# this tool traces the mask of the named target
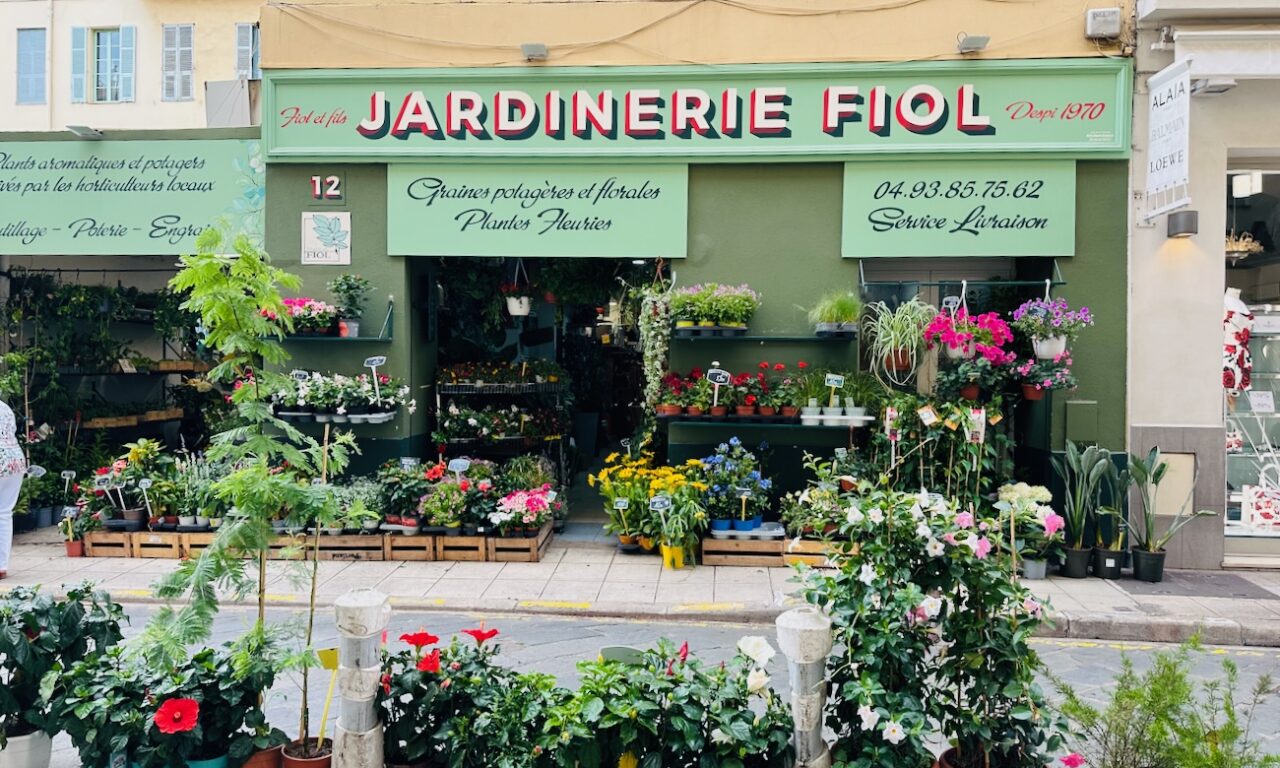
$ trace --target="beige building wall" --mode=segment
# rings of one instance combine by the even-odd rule
[[[1092,57],[1128,53],[1122,44],[1097,44],[1084,38],[1087,8],[1120,7],[1124,19],[1132,19],[1133,0],[922,0],[915,2],[872,0],[747,0],[743,2],[612,0],[595,1],[529,0],[522,2],[461,2],[457,0],[410,0],[355,2],[335,0],[295,0],[263,8],[263,68],[349,68],[480,66],[525,66],[520,43],[544,43],[551,51],[545,65],[646,65],[923,60],[957,58],[957,34],[990,35],[990,46],[975,58]]]
[[[69,124],[87,125],[101,130],[198,128],[206,126],[204,82],[236,79],[236,23],[257,22],[262,0],[0,0],[0,131],[62,130]],[[71,103],[71,44],[73,27],[115,27],[125,25],[136,26],[135,97],[131,103]],[[191,101],[163,101],[162,96],[162,28],[164,24],[194,24],[194,93]],[[43,28],[50,31],[46,38],[46,105],[17,105],[17,76],[16,37],[19,28]]]

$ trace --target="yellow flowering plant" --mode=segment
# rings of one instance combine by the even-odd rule
[[[650,509],[650,499],[660,494],[672,497],[672,510],[680,509],[680,516],[692,523],[700,522],[692,518],[699,514],[706,521],[701,497],[708,488],[703,480],[700,461],[692,460],[678,467],[653,465],[653,453],[642,452],[636,456],[613,453],[606,457],[604,470],[588,477],[589,485],[597,489],[603,499],[609,522],[605,527],[608,532],[621,536],[662,537],[661,520]]]

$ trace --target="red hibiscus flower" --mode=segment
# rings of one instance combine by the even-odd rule
[[[678,652],[680,661],[683,663],[687,661],[690,652],[689,649],[689,645],[687,641],[685,641],[680,648]]]
[[[499,631],[496,629],[485,630],[483,624],[477,629],[465,629],[461,632],[470,636],[476,641],[478,646],[498,635]]]
[[[746,405],[751,406],[756,405],[757,400],[756,395],[750,394],[746,396],[745,401]]]
[[[391,675],[387,673],[384,673],[381,679],[381,685],[385,694],[390,696],[391,690]]]
[[[440,660],[440,649],[436,648],[430,654],[424,655],[417,665],[418,671],[430,673],[438,673],[441,667]]]
[[[154,717],[155,725],[161,733],[172,734],[190,732],[197,726],[199,713],[199,706],[197,701],[187,698],[179,698],[165,701],[157,711]]]
[[[410,645],[419,650],[424,647],[435,644],[439,642],[439,637],[432,635],[424,630],[421,630],[415,633],[408,633],[400,636],[400,640]]]

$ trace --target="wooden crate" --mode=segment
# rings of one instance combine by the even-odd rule
[[[293,536],[281,534],[277,536],[271,544],[268,559],[275,560],[301,560],[306,558],[308,549],[312,543],[310,537],[300,534]],[[292,553],[288,553],[289,549],[297,550]]]
[[[143,531],[132,535],[133,557],[138,558],[171,559],[179,559],[183,553],[181,542],[182,534],[163,532],[151,532]]]
[[[437,556],[436,547],[436,536],[422,534],[407,536],[396,534],[385,534],[383,538],[383,559],[391,561],[413,561],[426,562],[435,561]]]
[[[216,535],[215,531],[207,533],[188,533],[180,534],[181,540],[182,556],[188,558],[194,558],[199,556],[213,541]]]
[[[319,538],[319,549],[313,552],[314,538],[308,538],[307,559],[311,558],[313,554],[320,560],[379,561],[384,559],[383,535],[335,535],[321,534]]]
[[[832,551],[830,545],[824,541],[803,539],[795,540],[789,539],[784,541],[783,559],[786,564],[804,563],[814,567],[831,567],[827,560],[828,554]]]
[[[487,554],[487,538],[480,536],[447,536],[443,535],[435,537],[436,542],[435,559],[441,561],[485,561]]]
[[[713,566],[734,566],[781,567],[785,565],[783,554],[787,542],[783,539],[763,540],[737,539],[718,539],[707,537],[702,541],[702,564]]]
[[[508,562],[538,562],[549,547],[552,537],[552,523],[546,523],[535,538],[500,538],[496,537],[487,539],[487,561]]]
[[[114,533],[102,531],[96,531],[85,534],[85,554],[89,557],[120,557],[127,558],[133,556],[133,552],[131,539],[134,534],[126,533]]]

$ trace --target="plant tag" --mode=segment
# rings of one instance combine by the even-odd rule
[[[650,501],[650,510],[657,512],[664,512],[672,508],[672,502],[670,497],[666,495],[656,495]]]
[[[314,487],[325,485],[325,481],[321,478],[313,478],[311,481],[311,485]]]
[[[896,423],[899,414],[897,409],[893,407],[887,407],[885,414],[885,428],[887,437],[890,441],[895,443],[900,440],[900,433]]]
[[[364,367],[375,368],[386,364],[387,358],[384,356],[372,356],[374,357],[369,357],[364,360]]]
[[[106,476],[100,476],[95,478],[94,483],[95,489],[104,489],[108,488],[110,481]]]
[[[948,417],[944,422],[944,426],[953,431],[959,428],[959,424],[954,417]]]
[[[75,479],[76,475],[75,471],[71,470],[65,470],[60,473],[61,478],[65,480],[70,480]]]
[[[748,488],[734,488],[738,493],[738,497],[741,499],[750,499],[752,496],[752,490]]]
[[[632,442],[630,438],[623,438],[620,442],[621,447],[625,450],[629,450],[631,446]]]
[[[943,309],[953,314],[957,311],[961,303],[961,298],[958,296],[947,296],[942,299],[941,305]]]
[[[989,425],[994,426],[1001,422],[1004,418],[1002,413],[998,411],[994,411],[989,415],[987,420]]]
[[[918,408],[917,413],[921,422],[926,427],[931,427],[939,422],[939,418],[932,406],[928,405]]]
[[[126,358],[121,358],[117,360],[121,372],[128,374],[133,374],[138,372],[132,361]]]
[[[836,490],[836,485],[829,482],[825,481],[818,484],[818,489],[824,491],[830,492]]]
[[[33,478],[40,478],[47,474],[47,470],[43,466],[33,464],[28,467],[27,474]]]
[[[421,465],[421,459],[417,457],[400,457],[399,464],[400,468],[406,470],[413,469]]]
[[[456,474],[465,473],[471,467],[471,462],[465,458],[456,458],[448,462],[447,469],[449,471]]]
[[[1116,559],[1108,557],[1104,559],[1104,567],[1109,568],[1114,568],[1117,563]]]
[[[554,491],[549,491],[546,495],[546,499],[549,503],[553,503],[556,499],[558,494]]]
[[[825,386],[839,389],[844,387],[845,383],[845,377],[842,375],[831,373],[827,373],[825,377]]]
[[[834,453],[836,458],[842,460],[847,458],[848,452],[847,448],[840,447],[835,449]]]
[[[720,386],[727,385],[731,382],[732,378],[731,374],[727,370],[716,368],[711,368],[705,375],[708,381],[714,385]]]
[[[310,374],[306,371],[299,369],[294,369],[290,374],[292,379],[300,382],[308,380],[310,378]]]
[[[971,444],[981,444],[985,441],[986,417],[985,408],[971,408],[969,412],[969,423],[966,429],[968,440]]]
[[[153,481],[149,478],[144,478],[139,480],[137,484],[139,489],[143,490],[147,490],[152,487]]]
[[[613,506],[615,510],[624,511],[629,509],[630,505],[629,499],[625,498],[619,498],[614,500]]]

